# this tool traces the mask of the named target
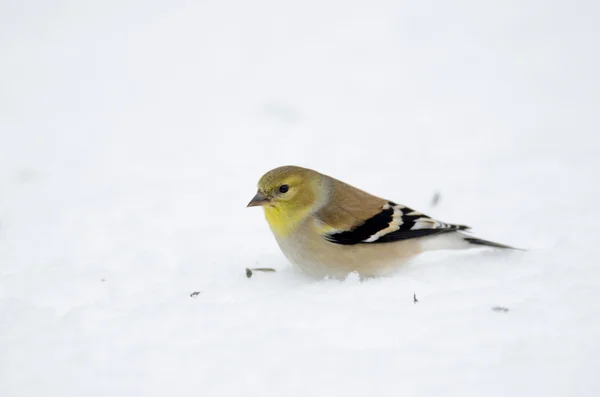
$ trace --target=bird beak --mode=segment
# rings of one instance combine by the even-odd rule
[[[262,206],[266,205],[269,201],[269,200],[265,195],[260,192],[257,192],[256,194],[248,204],[247,207]]]

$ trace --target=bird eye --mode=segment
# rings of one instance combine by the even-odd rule
[[[279,188],[279,192],[281,193],[285,193],[288,192],[289,188],[289,186],[287,185],[281,185]]]

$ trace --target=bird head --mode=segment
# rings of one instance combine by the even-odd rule
[[[267,220],[274,231],[284,233],[290,230],[316,207],[319,200],[319,186],[321,174],[312,170],[294,166],[282,166],[269,171],[261,177],[258,183],[258,190],[253,199],[249,202],[248,207],[260,206],[264,208]]]

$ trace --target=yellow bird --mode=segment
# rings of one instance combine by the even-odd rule
[[[313,276],[322,277],[342,278],[355,271],[362,277],[389,275],[401,265],[422,252],[443,249],[459,249],[485,246],[506,249],[515,249],[508,246],[468,236],[464,232],[470,227],[437,221],[422,213],[401,205],[372,195],[336,179],[313,170],[294,166],[283,166],[272,170],[263,175],[258,183],[258,191],[247,207],[262,206],[268,223],[281,250],[290,262]]]

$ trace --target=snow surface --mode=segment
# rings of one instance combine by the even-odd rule
[[[600,79],[600,4],[596,1],[486,0],[434,1],[181,1],[0,1],[0,365],[0,397],[41,396],[600,396],[600,215]],[[277,247],[259,210],[245,208],[262,173],[280,164],[306,165],[446,221],[472,225],[476,236],[529,249],[525,254],[482,251],[426,254],[391,277],[360,281],[353,274],[345,281],[313,280],[292,269]],[[278,273],[257,273],[247,280],[245,267],[275,267]],[[438,190],[442,198],[435,208],[429,202]]]

